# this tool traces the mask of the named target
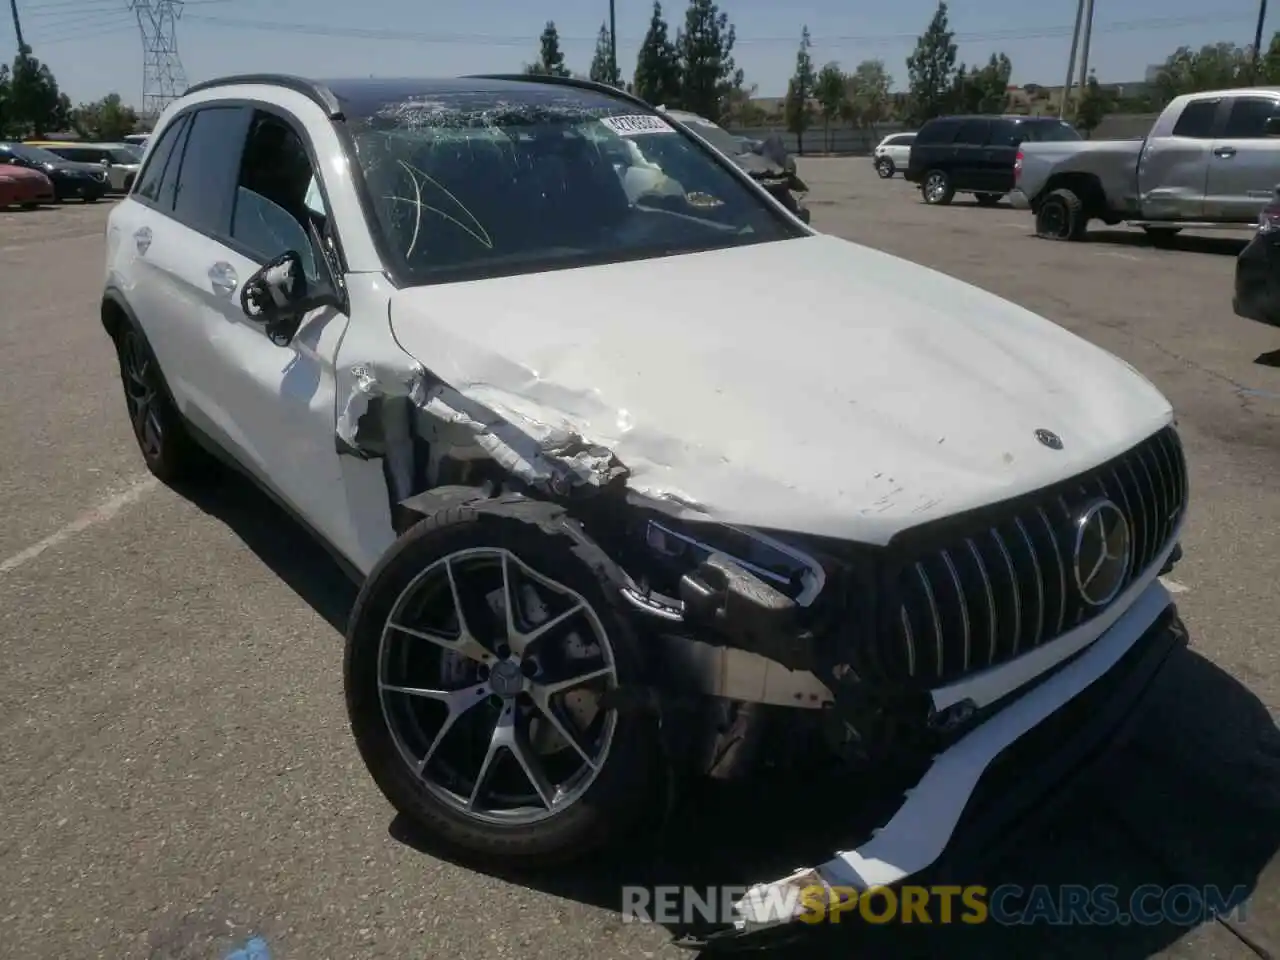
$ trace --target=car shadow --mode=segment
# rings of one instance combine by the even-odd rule
[[[1225,256],[1238,257],[1250,240],[1231,237],[1201,235],[1182,233],[1155,242],[1144,231],[1127,231],[1104,229],[1088,231],[1085,241],[1126,246],[1151,247],[1182,252],[1209,253]]]
[[[1254,363],[1265,366],[1276,368],[1280,368],[1280,349],[1262,353],[1255,358]]]
[[[1006,884],[1021,888],[1111,885],[1122,909],[1134,891],[1152,884],[1250,895],[1246,921],[1227,918],[1239,936],[1280,953],[1280,869],[1268,868],[1280,847],[1280,732],[1263,703],[1238,681],[1195,652],[1177,651],[1154,683],[1130,739],[1087,773],[1062,808],[1001,843],[1001,858],[952,873],[991,890]],[[819,863],[888,817],[884,810],[852,816],[866,787],[855,778],[773,778],[749,786],[699,782],[660,815],[657,834],[644,834],[605,855],[557,872],[520,872],[459,861],[398,815],[389,825],[390,836],[414,850],[532,888],[623,915],[623,886],[743,886],[788,875],[799,865]],[[992,956],[1104,956],[1118,960],[1145,958],[1181,940],[1189,931],[1186,897],[1170,906],[1175,918],[1154,924],[942,924],[935,913],[928,924],[867,924],[851,912],[838,925],[797,926],[803,940],[769,950],[783,960],[845,960],[855,951],[862,958],[944,955],[975,960]],[[250,483],[228,472],[216,482],[177,491],[228,526],[266,565],[336,629],[343,631],[358,588],[304,530]],[[1159,904],[1159,894],[1142,905]]]
[[[209,515],[224,523],[281,580],[338,631],[345,634],[348,618],[359,589],[338,563],[316,540],[252,483],[227,468],[217,468],[217,475],[205,483],[175,485],[175,491]]]
[[[1135,890],[1148,885],[1210,887],[1229,895],[1278,894],[1259,887],[1259,878],[1280,847],[1280,734],[1263,704],[1238,682],[1196,653],[1179,652],[1160,676],[1134,740],[1088,774],[1066,809],[1003,846],[1011,854],[975,869],[964,882],[994,888],[1012,884],[1027,892],[1040,885],[1112,886],[1122,910]],[[459,861],[423,836],[403,816],[391,821],[390,836],[422,853],[480,870],[500,879],[615,912],[624,924],[622,886],[741,886],[785,876],[801,865],[821,862],[867,824],[852,824],[847,811],[857,794],[856,782],[788,785],[775,780],[746,787],[709,784],[693,789],[657,835],[581,865],[554,872],[520,872]],[[839,925],[797,926],[798,941],[770,946],[769,956],[802,960],[920,956],[1104,956],[1121,960],[1145,958],[1183,939],[1191,928],[1183,906],[1174,903],[1170,922],[1118,925],[942,924],[935,908],[931,924],[870,924],[849,913]],[[1265,937],[1264,923],[1273,926],[1272,944],[1280,945],[1280,924],[1251,901],[1248,934]],[[1138,905],[1160,904],[1159,893]],[[1233,745],[1223,753],[1224,737]]]

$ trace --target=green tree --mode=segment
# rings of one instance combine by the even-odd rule
[[[830,62],[823,66],[817,75],[814,90],[814,96],[818,102],[823,119],[825,136],[829,144],[830,128],[832,121],[842,116],[846,105],[846,79],[838,63]]]
[[[720,120],[737,90],[743,85],[743,71],[737,69],[732,54],[737,34],[726,13],[720,11],[714,0],[690,0],[683,29],[677,34],[676,47],[679,54],[682,104],[687,109],[714,121]]]
[[[793,77],[789,80],[785,104],[785,117],[788,131],[797,135],[798,152],[803,155],[803,135],[812,124],[812,111],[810,100],[814,95],[816,83],[816,76],[810,52],[811,48],[811,37],[807,24],[803,29]]]
[[[71,125],[76,132],[86,139],[102,141],[118,141],[135,131],[138,121],[136,112],[123,102],[119,94],[111,93],[101,100],[91,103],[82,104],[74,110],[71,116]]]
[[[614,61],[611,35],[606,24],[602,23],[598,34],[596,48],[589,69],[589,78],[594,81],[616,87],[623,86]]]
[[[1095,73],[1092,69],[1084,85],[1083,92],[1076,106],[1075,126],[1089,135],[1100,125],[1104,117],[1115,109],[1116,98],[1112,91],[1101,86],[1098,81]]]
[[[911,119],[918,124],[946,112],[953,95],[953,84],[956,74],[957,47],[948,20],[948,9],[945,0],[941,0],[926,30],[918,39],[915,51],[907,59],[906,64],[908,69]]]
[[[1258,68],[1258,82],[1267,85],[1280,85],[1280,31],[1277,31],[1273,36],[1269,45],[1260,58]]]
[[[1249,55],[1244,49],[1232,43],[1223,42],[1203,46],[1197,51],[1185,46],[1179,48],[1167,58],[1156,77],[1155,86],[1162,100],[1166,102],[1181,94],[1229,88],[1249,84]]]
[[[526,66],[525,73],[532,75],[546,75],[560,77],[567,77],[571,75],[565,64],[565,59],[561,50],[557,29],[553,21],[548,21],[539,39],[540,51],[538,60],[533,64]]]
[[[29,134],[42,139],[48,132],[65,127],[69,123],[70,103],[66,96],[60,93],[56,80],[49,67],[33,57],[29,46],[24,46],[15,59],[10,77],[8,98],[11,124],[20,136]]]
[[[678,51],[669,38],[669,30],[662,13],[661,3],[655,0],[650,23],[638,54],[633,84],[635,94],[649,104],[674,106],[680,103],[681,71]]]
[[[1009,81],[1012,68],[1010,59],[1004,54],[992,54],[986,66],[971,71],[962,63],[953,81],[953,111],[967,113],[1001,113],[1007,106]]]
[[[847,105],[843,114],[854,126],[874,128],[889,117],[893,106],[892,80],[882,60],[867,60],[859,63],[852,74],[846,76],[845,85]]]
[[[10,136],[11,111],[12,107],[11,98],[11,78],[10,69],[7,64],[0,64],[0,140]]]

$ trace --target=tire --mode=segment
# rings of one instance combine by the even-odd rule
[[[124,181],[122,188],[122,193],[127,195],[131,192],[135,179],[134,175],[128,175]]]
[[[215,472],[216,462],[191,437],[185,423],[172,399],[158,364],[145,337],[136,324],[126,318],[122,320],[114,336],[127,414],[140,452],[149,471],[166,485],[205,479]]]
[[[1075,193],[1067,189],[1058,189],[1049,194],[1040,204],[1036,212],[1036,235],[1045,239],[1068,241],[1081,241],[1086,234],[1087,222],[1082,202]]]
[[[927,172],[922,183],[921,192],[924,203],[932,205],[949,205],[954,197],[955,189],[949,174],[939,169],[934,169]]]
[[[489,704],[492,690],[450,726],[413,720],[407,727],[390,718],[400,710],[409,715],[420,708],[400,705],[421,702],[397,689],[384,692],[378,673],[383,664],[395,665],[396,631],[385,628],[404,600],[445,567],[448,585],[434,594],[446,606],[452,605],[447,593],[461,598],[462,607],[485,600],[466,564],[495,550],[510,552],[512,571],[525,566],[577,596],[586,605],[581,616],[600,629],[598,649],[611,648],[617,687],[643,683],[641,651],[617,590],[603,571],[609,564],[588,562],[594,547],[558,506],[518,499],[448,507],[416,523],[395,542],[366,580],[353,609],[346,638],[344,680],[350,727],[367,768],[387,800],[432,841],[464,858],[532,868],[554,866],[581,859],[634,831],[660,807],[665,771],[656,717],[646,711],[603,706],[597,717],[613,717],[612,738],[594,776],[567,808],[531,822],[499,821],[487,812],[471,812],[461,798],[482,778],[484,764],[476,761],[475,744],[489,737],[489,711],[499,709],[502,717],[528,694],[502,699],[497,709]],[[465,766],[476,771],[469,781],[463,775],[455,792],[438,781],[430,763],[454,749],[448,737],[471,732],[478,723],[480,740],[464,736]],[[495,685],[505,627],[478,639],[487,644],[492,671],[477,660],[453,655],[464,669],[476,669],[470,680]],[[422,641],[420,633],[403,641],[424,646],[442,666],[451,648],[438,639]],[[404,737],[419,734],[419,750],[409,749]],[[504,585],[507,566],[498,577]]]
[[[887,157],[882,157],[877,160],[875,165],[879,177],[883,179],[888,179],[893,177],[895,173],[895,165],[891,158]]]
[[[21,208],[28,210],[34,209],[38,209],[40,203],[34,202],[25,202],[21,204]]]
[[[1003,195],[987,193],[979,193],[976,196],[977,205],[984,207],[996,207],[1002,198],[1003,200]]]
[[[1143,229],[1153,245],[1160,247],[1169,245],[1174,237],[1178,235],[1181,231],[1181,227],[1162,227],[1144,226]]]

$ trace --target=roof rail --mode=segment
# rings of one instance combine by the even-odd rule
[[[329,119],[338,120],[343,118],[342,109],[335,95],[324,85],[308,79],[291,75],[263,73],[232,75],[201,82],[187,88],[183,95],[231,85],[252,84],[278,86],[302,94],[326,111]]]
[[[655,107],[637,96],[623,89],[595,81],[573,77],[564,77],[541,74],[521,74],[488,74],[468,75],[462,79],[474,79],[529,82],[572,87],[605,94],[617,97],[649,110],[656,111]]]

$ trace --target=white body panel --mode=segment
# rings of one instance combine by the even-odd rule
[[[1031,312],[943,274],[833,237],[816,236],[723,251],[400,291],[393,297],[392,322],[398,342],[430,370],[470,398],[517,424],[564,426],[611,450],[632,472],[631,486],[639,492],[716,520],[880,543],[907,527],[1035,490],[1115,457],[1172,420],[1171,406],[1154,388],[1118,359]],[[1064,450],[1048,449],[1034,435],[1042,427],[1062,436]]]

